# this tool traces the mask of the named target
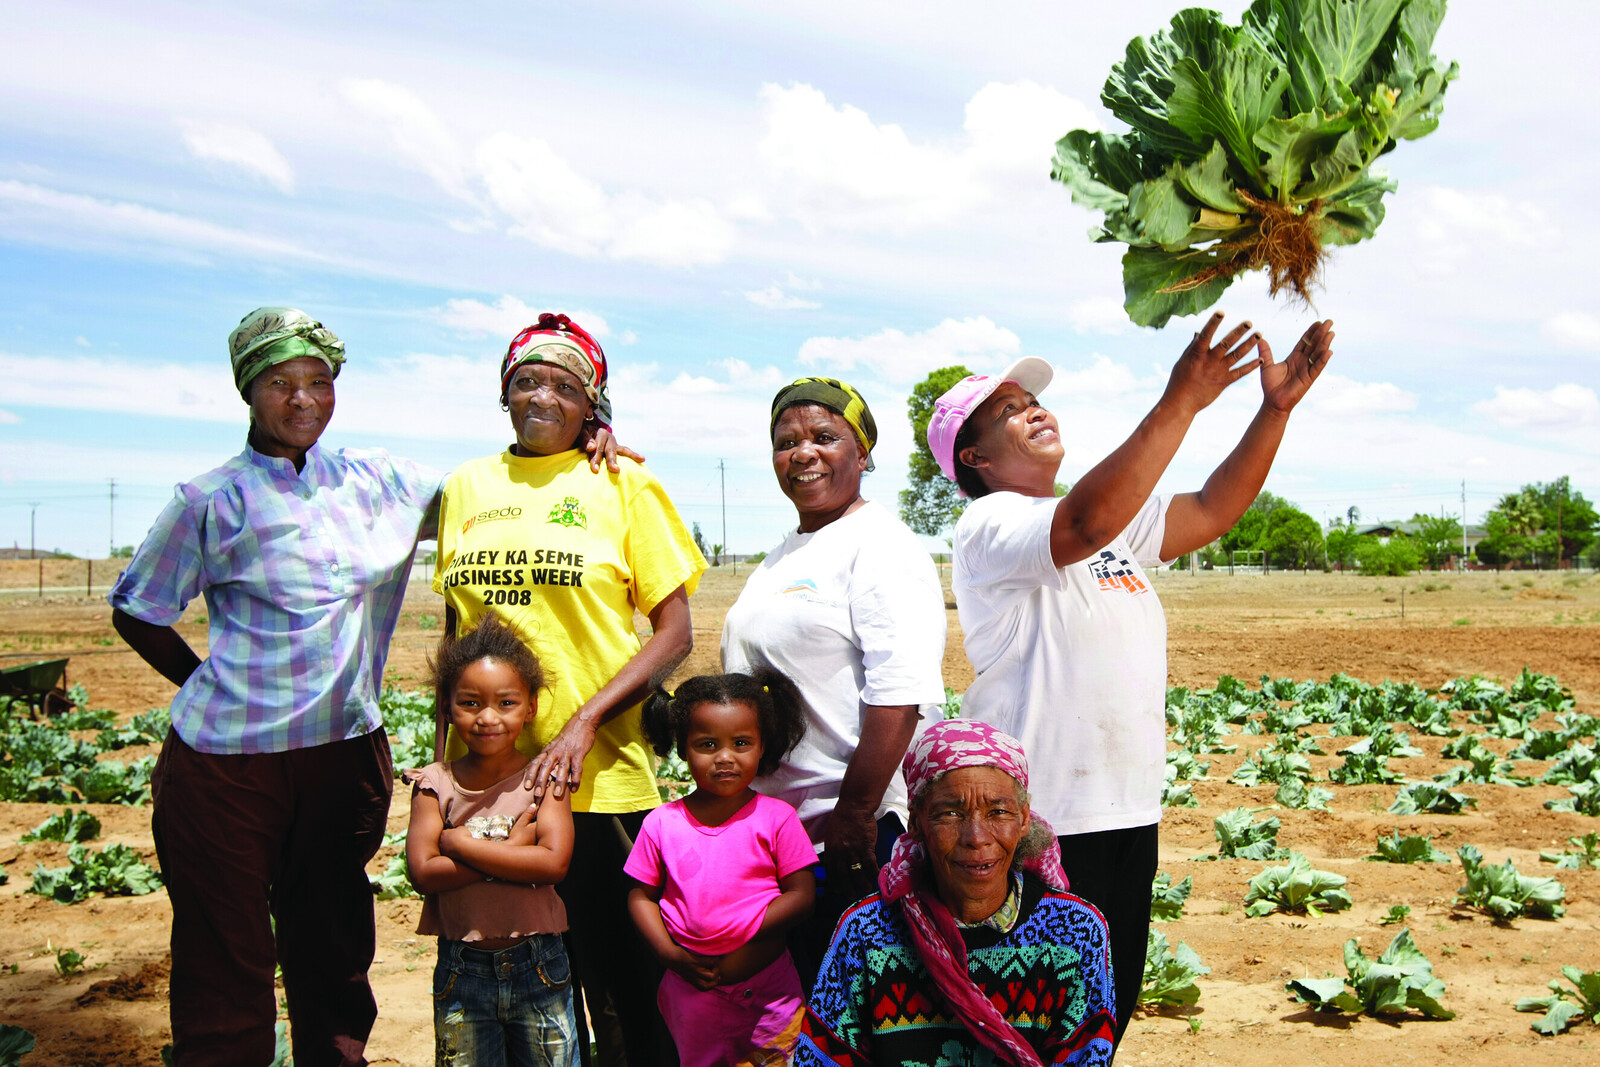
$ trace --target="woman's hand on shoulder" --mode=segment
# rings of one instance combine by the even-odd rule
[[[570,719],[558,734],[529,765],[525,773],[523,786],[542,798],[548,793],[558,799],[570,792],[576,791],[581,785],[583,762],[594,745],[596,729],[581,709]]]
[[[611,473],[620,473],[620,467],[617,460],[619,454],[640,463],[646,462],[644,456],[618,442],[616,436],[609,427],[602,426],[590,433],[584,447],[590,455],[591,472],[598,473],[603,460]]]

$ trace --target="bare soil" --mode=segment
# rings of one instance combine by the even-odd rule
[[[1170,810],[1163,824],[1161,866],[1177,881],[1192,874],[1196,886],[1183,919],[1159,927],[1173,943],[1188,942],[1212,969],[1196,1009],[1136,1016],[1118,1058],[1125,1064],[1173,1065],[1209,1061],[1250,1066],[1448,1061],[1465,1067],[1599,1062],[1600,1030],[1542,1039],[1510,1005],[1519,997],[1539,995],[1562,964],[1600,968],[1600,871],[1561,871],[1570,910],[1560,921],[1500,924],[1450,907],[1462,875],[1457,864],[1401,866],[1363,861],[1380,832],[1427,833],[1446,852],[1470,841],[1496,864],[1509,857],[1526,873],[1553,874],[1537,855],[1599,825],[1596,818],[1545,811],[1542,802],[1565,791],[1552,787],[1468,786],[1480,806],[1466,815],[1398,818],[1385,814],[1394,786],[1335,787],[1330,812],[1281,811],[1280,842],[1348,878],[1354,909],[1321,917],[1243,917],[1245,883],[1263,863],[1193,860],[1215,849],[1212,818],[1231,807],[1270,805],[1273,788],[1228,785],[1225,779],[1264,738],[1245,737],[1237,754],[1214,757],[1209,778],[1194,785],[1200,808]],[[1224,672],[1252,681],[1264,674],[1322,679],[1339,670],[1372,683],[1392,678],[1433,686],[1465,673],[1510,679],[1525,665],[1557,676],[1574,691],[1579,710],[1600,714],[1600,578],[1518,572],[1381,579],[1284,573],[1259,576],[1160,574],[1155,580],[1169,619],[1171,684],[1209,686]],[[166,1019],[168,906],[164,893],[63,906],[26,892],[34,865],[63,866],[67,846],[17,840],[57,808],[44,805],[0,804],[0,859],[10,880],[0,888],[0,1020],[32,1029],[40,1041],[28,1067],[155,1064],[170,1035]],[[70,655],[69,680],[87,686],[93,703],[128,716],[170,699],[170,687],[120,644],[101,598],[115,561],[93,563],[94,598],[84,596],[85,561],[48,561],[40,598],[36,562],[0,562],[0,665]],[[1374,955],[1398,929],[1376,924],[1393,904],[1409,904],[1412,933],[1448,989],[1441,1000],[1459,1014],[1449,1022],[1317,1016],[1294,1002],[1283,987],[1288,978],[1343,973],[1341,945],[1354,936]],[[424,1065],[432,1061],[430,978],[435,950],[416,930],[417,901],[378,902],[378,958],[371,971],[381,1013],[367,1052],[374,1063]],[[440,600],[420,582],[413,584],[389,662],[389,682],[419,686],[442,611]],[[682,675],[715,670],[720,623],[749,569],[722,568],[709,574],[693,601],[697,646]],[[128,843],[154,861],[147,808],[91,806],[105,826],[100,841]],[[1413,780],[1454,765],[1438,756],[1444,740],[1412,735],[1425,756],[1395,763]],[[972,680],[953,609],[945,677],[958,692]],[[179,629],[201,650],[205,644],[204,605],[195,604]],[[55,948],[83,952],[86,969],[70,977],[56,973]],[[391,812],[390,830],[404,828],[406,805],[400,797]],[[1339,759],[1311,757],[1319,778]],[[379,873],[395,850],[385,848],[371,867]],[[134,749],[116,755],[131,760],[154,750]]]

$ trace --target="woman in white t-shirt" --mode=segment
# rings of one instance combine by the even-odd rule
[[[881,505],[862,499],[861,484],[878,431],[866,403],[854,388],[833,378],[802,378],[780,390],[772,404],[773,465],[780,487],[797,509],[799,526],[761,562],[726,617],[722,638],[722,670],[747,674],[757,667],[773,667],[796,681],[808,714],[806,736],[773,775],[759,779],[755,788],[793,804],[821,858],[821,886],[814,917],[790,936],[791,951],[808,994],[837,919],[847,905],[875,891],[877,871],[904,826],[907,796],[898,769],[919,720],[943,699],[942,664],[946,631],[943,595],[931,558],[908,528]]]
[[[955,528],[953,584],[968,655],[979,675],[963,697],[963,713],[1017,736],[1034,763],[1032,806],[1056,829],[1072,891],[1097,906],[1107,919],[1117,995],[1118,1035],[1127,1026],[1142,979],[1165,753],[1166,622],[1143,565],[1162,565],[1213,540],[1231,527],[1260,491],[1286,427],[1288,416],[1331,357],[1331,321],[1313,324],[1284,363],[1275,363],[1269,345],[1244,322],[1213,345],[1220,312],[1196,335],[1174,368],[1163,396],[1127,441],[1056,499],[1054,488],[1064,452],[1057,421],[1036,399],[1054,373],[1045,361],[1026,357],[998,377],[972,376],[956,384],[937,401],[926,439],[941,468],[972,500]],[[1259,367],[1263,405],[1236,447],[1198,492],[1159,497],[1152,492],[1197,414],[1233,382]]]

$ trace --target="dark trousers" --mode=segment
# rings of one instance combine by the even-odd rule
[[[1117,1039],[1119,1043],[1135,1008],[1142,980],[1150,918],[1151,887],[1158,863],[1158,824],[1147,826],[1058,837],[1063,867],[1070,881],[1070,891],[1098,908],[1107,922],[1115,987]]]
[[[617,829],[619,822],[630,842],[637,837],[647,812],[619,813],[574,813],[574,848],[566,879],[556,887],[566,907],[574,973],[578,979],[596,1035],[594,1062],[602,1067],[618,1063],[616,1040],[606,1032],[613,1027],[618,1028],[627,1067],[677,1067],[676,1051],[657,1006],[656,995],[664,971],[630,919],[627,902],[631,882],[623,872],[629,846]],[[615,1009],[615,1023],[608,1022],[607,1002]]]
[[[390,749],[384,731],[363,737],[280,753],[229,755],[200,754],[170,731],[153,773],[153,837],[173,910],[170,1009],[176,1065],[268,1065],[273,1059],[277,1008],[273,965],[281,965],[298,1067],[365,1065],[364,1048],[377,1012],[367,977],[375,946],[373,896],[364,867],[382,843],[393,785]]]
[[[829,887],[824,866],[820,861],[814,869],[818,887],[816,906],[811,916],[791,930],[787,938],[788,947],[800,978],[804,995],[808,1000],[839,919],[846,909],[860,899],[876,891],[876,877],[863,880],[863,885],[843,888]],[[880,866],[886,864],[896,840],[904,831],[904,825],[896,813],[890,812],[877,820],[876,860]]]

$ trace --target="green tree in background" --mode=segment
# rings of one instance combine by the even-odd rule
[[[1273,512],[1282,508],[1295,508],[1291,502],[1264,489],[1240,517],[1231,529],[1219,539],[1220,546],[1226,554],[1238,550],[1253,550],[1262,548],[1261,542],[1266,531],[1268,518]]]
[[[1353,522],[1348,524],[1335,519],[1325,538],[1325,551],[1328,562],[1343,571],[1347,564],[1355,559],[1355,551],[1361,539],[1355,531]],[[1350,512],[1356,512],[1356,508],[1351,507]]]
[[[1385,545],[1373,536],[1360,537],[1354,552],[1364,574],[1403,576],[1418,568],[1422,555],[1412,540],[1402,533],[1396,532]]]
[[[1505,494],[1484,519],[1487,535],[1478,548],[1479,559],[1486,564],[1497,566],[1529,560],[1539,567],[1578,557],[1596,540],[1597,515],[1594,505],[1571,487],[1569,477],[1564,476],[1551,482],[1525,484],[1518,492]]]
[[[907,413],[912,432],[913,446],[908,468],[908,487],[900,491],[900,517],[917,534],[934,535],[954,525],[966,506],[954,482],[945,478],[926,443],[926,430],[936,399],[959,381],[972,373],[966,366],[956,365],[935,370],[913,388],[908,401]]]
[[[1460,550],[1462,542],[1462,528],[1460,522],[1449,516],[1431,516],[1421,513],[1415,513],[1411,521],[1420,527],[1414,537],[1415,546],[1430,569],[1437,570],[1446,559]]]
[[[1282,568],[1298,567],[1303,570],[1313,565],[1320,566],[1324,540],[1320,526],[1313,517],[1285,502],[1267,514],[1258,545],[1270,558],[1273,565]]]

